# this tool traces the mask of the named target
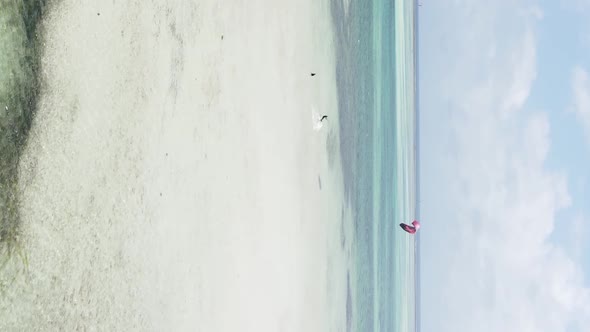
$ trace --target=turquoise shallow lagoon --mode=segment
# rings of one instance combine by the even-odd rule
[[[354,217],[354,263],[350,273],[351,303],[349,312],[350,328],[355,331],[415,331],[419,329],[417,322],[418,272],[417,268],[419,236],[411,236],[401,231],[397,224],[418,219],[417,128],[417,45],[416,41],[417,5],[414,1],[392,0],[377,0],[345,3],[333,0],[332,7],[336,34],[337,56],[337,72],[342,160],[347,202],[352,209]]]

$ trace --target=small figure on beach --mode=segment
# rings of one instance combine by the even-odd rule
[[[401,223],[399,224],[402,229],[407,232],[411,234],[415,234],[419,229],[420,227],[420,223],[416,220],[415,219],[412,223],[412,226],[404,223]]]
[[[318,131],[322,128],[324,124],[324,120],[327,120],[328,116],[329,115],[323,114],[318,112],[316,108],[312,104],[311,111],[312,115],[313,127],[314,131]]]

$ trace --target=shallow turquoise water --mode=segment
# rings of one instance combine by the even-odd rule
[[[355,331],[415,331],[417,326],[416,313],[416,266],[417,238],[402,231],[397,224],[417,219],[417,133],[415,21],[416,5],[414,1],[394,0],[376,0],[350,4],[347,14],[342,4],[334,1],[332,7],[336,27],[338,55],[337,63],[342,161],[348,202],[354,211],[355,227],[355,260],[352,272],[355,283],[352,299],[351,328]]]

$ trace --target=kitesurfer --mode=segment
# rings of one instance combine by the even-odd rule
[[[407,232],[411,234],[415,234],[418,230],[420,227],[420,223],[416,220],[415,219],[412,223],[412,225],[408,225],[404,223],[401,223],[399,224],[402,229]]]

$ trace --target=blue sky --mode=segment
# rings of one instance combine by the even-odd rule
[[[482,331],[525,332],[530,331],[565,332],[590,331],[590,163],[590,0],[555,1],[513,0],[423,0],[420,10],[420,38],[421,186],[422,306],[422,331],[453,332]]]

